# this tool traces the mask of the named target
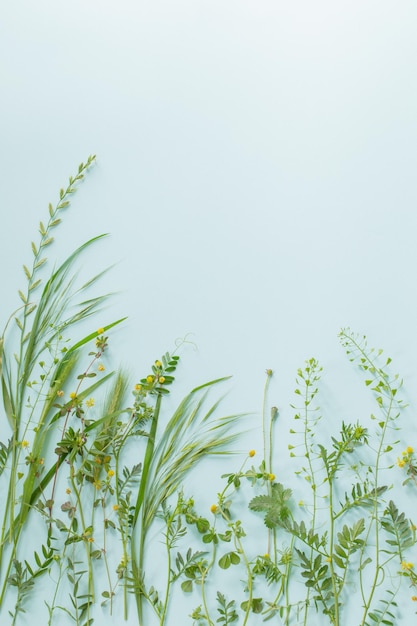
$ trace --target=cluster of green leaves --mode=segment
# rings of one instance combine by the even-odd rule
[[[102,236],[84,243],[47,277],[46,249],[53,242],[52,230],[60,223],[62,212],[95,159],[94,155],[79,167],[54,207],[50,205],[48,222],[39,224],[40,242],[32,244],[33,263],[24,267],[27,286],[18,293],[23,305],[12,314],[0,339],[0,378],[8,434],[0,446],[0,480],[5,489],[0,540],[0,613],[6,605],[13,626],[17,626],[41,580],[49,576],[44,599],[48,626],[66,618],[78,626],[93,626],[98,603],[113,616],[122,604],[125,620],[134,601],[139,626],[164,625],[171,619],[172,595],[178,592],[197,604],[187,617],[196,626],[244,626],[270,620],[288,626],[328,623],[334,626],[347,624],[352,585],[357,588],[361,607],[359,626],[397,623],[401,581],[417,590],[417,575],[409,559],[416,544],[416,527],[396,503],[396,494],[387,500],[402,407],[400,376],[390,374],[391,360],[367,345],[366,339],[345,329],[339,335],[349,359],[362,370],[365,386],[373,395],[376,410],[366,424],[359,421],[343,422],[329,434],[325,429],[318,405],[322,368],[314,358],[297,371],[293,423],[289,456],[305,490],[297,506],[290,488],[275,478],[282,471],[275,453],[276,406],[267,412],[267,391],[273,370],[267,370],[262,417],[263,459],[250,466],[255,450],[249,451],[238,470],[221,475],[225,485],[210,508],[212,517],[200,514],[195,500],[184,496],[184,482],[204,457],[229,452],[236,436],[228,432],[240,415],[213,418],[219,404],[208,396],[227,379],[219,378],[193,389],[168,416],[166,402],[179,362],[178,354],[166,352],[135,385],[123,371],[106,372],[108,351],[113,346],[113,330],[123,318],[92,331],[92,317],[99,313],[106,297],[89,294],[105,271],[77,286],[77,262]],[[406,473],[405,486],[417,485],[417,466],[413,449],[409,445],[396,462]],[[24,540],[33,524],[38,530],[29,552]],[[161,546],[163,567],[153,568],[155,545]],[[224,580],[238,581],[239,589],[219,587]],[[80,335],[78,321],[88,325],[88,334]]]
[[[3,404],[10,431],[10,438],[0,444],[0,475],[8,492],[2,506],[3,518],[0,541],[0,607],[9,604],[15,591],[15,607],[10,612],[14,625],[38,586],[38,579],[48,574],[56,586],[47,586],[45,600],[50,626],[65,615],[79,626],[91,626],[97,598],[112,611],[120,590],[127,618],[129,590],[135,597],[139,624],[148,623],[142,604],[149,605],[162,625],[167,612],[170,588],[198,556],[190,557],[180,573],[167,568],[166,593],[162,597],[156,590],[157,585],[145,584],[144,566],[151,547],[147,537],[162,515],[168,526],[166,536],[169,555],[183,533],[179,504],[169,516],[169,504],[179,491],[186,475],[205,456],[222,453],[234,439],[227,432],[238,416],[229,416],[216,420],[214,416],[219,401],[210,403],[208,395],[226,379],[213,380],[191,391],[170,417],[165,415],[165,400],[180,358],[177,354],[166,353],[150,367],[149,373],[132,387],[124,371],[106,373],[109,332],[124,320],[116,320],[96,330],[91,330],[91,317],[99,313],[106,296],[89,294],[106,272],[94,276],[81,285],[77,284],[77,265],[86,251],[104,236],[98,236],[79,247],[47,277],[46,248],[54,241],[51,232],[61,221],[61,214],[69,205],[69,199],[95,160],[93,156],[80,166],[65,190],[61,189],[57,206],[50,205],[48,222],[39,224],[40,242],[32,244],[33,262],[31,267],[25,266],[26,290],[18,290],[23,306],[12,315],[0,339],[0,373]],[[34,553],[35,566],[27,558],[24,538],[32,524],[39,524],[38,545]],[[133,464],[128,462],[132,442],[140,452]],[[96,588],[104,579],[104,587],[98,597]],[[78,329],[86,326],[90,329],[83,337]],[[129,387],[133,398],[131,406],[127,406]]]
[[[314,358],[307,361],[304,369],[298,369],[296,395],[302,402],[295,414],[296,424],[302,423],[302,429],[291,429],[291,434],[300,440],[289,446],[290,456],[301,461],[301,469],[294,468],[294,473],[303,478],[308,491],[298,505],[294,502],[291,489],[276,481],[272,469],[275,455],[262,460],[259,466],[224,474],[225,486],[212,507],[214,524],[192,508],[187,511],[185,521],[204,547],[204,552],[188,550],[186,560],[179,551],[176,566],[187,577],[180,587],[186,592],[199,591],[202,601],[191,614],[194,625],[220,623],[215,614],[219,597],[233,612],[233,622],[244,625],[253,621],[258,613],[264,620],[277,619],[284,625],[316,623],[318,618],[336,626],[346,625],[351,609],[351,586],[357,585],[362,607],[360,626],[377,623],[391,625],[398,623],[397,608],[401,579],[406,577],[412,587],[417,583],[414,567],[407,559],[416,542],[415,526],[405,513],[400,511],[393,499],[384,499],[391,485],[384,482],[393,466],[391,454],[397,445],[398,421],[403,404],[398,392],[401,387],[399,376],[389,374],[390,359],[383,359],[382,351],[369,349],[364,338],[344,329],[339,336],[350,360],[354,361],[365,374],[365,387],[372,391],[376,406],[368,424],[342,422],[337,434],[330,433],[328,442],[320,442],[320,416],[317,404],[322,368]],[[267,553],[257,552],[262,534],[258,532],[256,542],[246,537],[242,491],[246,492],[246,485],[259,493],[249,498],[248,507],[256,516],[261,513],[266,529],[264,539],[268,546]],[[219,572],[234,567],[237,571],[233,578],[242,581],[241,597],[226,598],[222,587],[214,597],[212,590]],[[398,464],[413,476],[413,449],[408,447]],[[274,448],[272,436],[265,446],[266,451]],[[272,428],[263,422],[263,432],[272,433]],[[243,464],[255,454],[251,451]],[[383,580],[390,580],[390,585],[382,585]]]

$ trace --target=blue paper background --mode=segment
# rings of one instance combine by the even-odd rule
[[[416,239],[417,51],[415,2],[363,1],[182,0],[54,1],[4,1],[0,10],[0,155],[1,203],[0,260],[2,271],[1,323],[18,303],[15,290],[25,282],[20,265],[30,259],[30,242],[51,201],[81,160],[96,152],[99,159],[75,198],[53,250],[58,259],[91,236],[105,231],[112,235],[87,259],[92,271],[117,262],[103,289],[120,291],[101,323],[128,314],[129,321],[113,335],[110,358],[132,368],[138,379],[162,352],[172,349],[176,338],[190,334],[199,350],[185,349],[177,388],[178,398],[194,385],[219,375],[235,375],[225,406],[229,410],[259,412],[266,367],[275,370],[270,401],[281,408],[280,444],[284,449],[291,420],[295,371],[307,357],[316,356],[325,368],[322,404],[330,423],[367,414],[368,406],[357,372],[346,362],[336,336],[340,327],[347,326],[367,335],[371,344],[384,347],[403,377],[410,405],[406,437],[417,446],[415,427],[416,382]],[[241,451],[261,440],[258,428],[237,446]]]

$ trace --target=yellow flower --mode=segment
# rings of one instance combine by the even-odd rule
[[[414,603],[415,602],[417,601],[417,595],[416,597],[415,595],[411,597],[411,599]]]
[[[104,365],[100,363],[98,366],[98,371],[102,372],[106,370],[105,369]]]
[[[77,396],[76,392],[71,392],[69,395],[72,400],[74,400]]]
[[[271,556],[267,553],[265,553],[263,557],[265,559],[269,559],[270,557]]]
[[[271,482],[275,480],[276,477],[275,474],[272,473],[268,475],[268,478]]]
[[[58,390],[57,392],[57,396],[60,397],[64,396],[64,391],[62,390]]]
[[[412,564],[414,563],[403,561],[401,563],[401,569],[410,571],[409,570],[413,569],[414,565]]]
[[[140,384],[136,384],[134,388],[134,390],[138,392],[141,391],[142,387],[142,385]]]
[[[398,458],[397,460],[397,464],[400,468],[404,467],[406,463],[404,459],[402,459]]]
[[[116,511],[119,509],[119,505],[118,504],[114,504],[113,506],[113,510]]]
[[[90,399],[86,400],[86,406],[89,408],[93,407],[95,403],[94,398],[88,398]]]
[[[159,383],[162,384],[165,382],[165,378],[166,377],[162,376],[160,377],[159,378]]]
[[[214,513],[212,514],[216,513],[217,509],[217,505],[216,504],[212,504],[210,508],[211,513]]]
[[[44,464],[44,458],[40,458],[38,461],[39,464],[42,465]]]
[[[410,446],[409,445],[406,449],[406,454],[412,454],[414,451],[412,447]]]
[[[27,448],[29,446],[29,442],[27,440],[23,440],[21,443],[22,448]]]
[[[69,494],[67,495],[71,494],[71,489],[70,488],[66,488],[66,494]]]
[[[107,475],[109,478],[113,477],[115,473],[114,470],[110,469],[107,473]]]
[[[148,375],[146,379],[147,383],[150,384],[154,381],[154,377],[152,375]]]
[[[256,451],[254,450],[250,450],[248,454],[250,458],[251,457],[254,457],[256,453]]]
[[[111,457],[107,455],[106,455],[103,460],[105,464],[106,463],[109,463],[111,459]]]
[[[157,368],[161,368],[162,366],[162,365],[161,361],[157,360],[155,361],[155,365]]]
[[[104,328],[100,327],[97,331],[97,334],[100,335],[104,333],[105,332]]]
[[[93,537],[89,537],[88,540],[88,542],[93,543],[94,542],[94,538]]]

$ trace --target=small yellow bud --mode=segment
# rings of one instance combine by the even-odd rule
[[[137,384],[134,386],[134,390],[138,392],[142,390],[142,386],[141,384]]]
[[[152,375],[148,375],[146,379],[147,383],[150,384],[154,381],[154,377]]]
[[[100,335],[104,333],[105,332],[104,328],[100,327],[97,331],[97,335]]]
[[[275,480],[276,477],[275,474],[271,473],[268,476],[268,478],[271,482]]]
[[[106,370],[105,369],[104,365],[100,363],[98,366],[98,371],[102,372]]]
[[[66,488],[66,494],[69,494],[67,495],[71,494],[71,489],[70,488]]]
[[[412,597],[411,595],[411,599],[414,603],[415,602],[417,601],[417,596],[413,595]]]
[[[250,450],[248,454],[251,458],[255,456],[256,452],[255,450]]]
[[[95,403],[94,398],[88,398],[90,399],[86,400],[86,406],[89,408],[93,407]]]
[[[401,564],[401,568],[404,570],[412,570],[414,566],[413,563],[404,561],[402,561]]]
[[[74,400],[77,396],[76,392],[71,392],[69,395],[72,400]]]
[[[109,478],[113,477],[115,473],[114,470],[110,469],[107,473],[107,475]]]
[[[406,449],[406,454],[412,454],[414,452],[413,447],[409,446]]]
[[[117,511],[119,509],[119,505],[118,504],[114,504],[113,507],[112,507],[114,511]]]
[[[27,440],[23,440],[21,443],[22,448],[27,448],[29,446],[29,442]]]
[[[64,391],[62,390],[58,390],[57,392],[57,396],[59,397],[63,397],[64,395]]]
[[[155,365],[157,368],[161,368],[162,366],[162,365],[161,361],[157,360],[155,361]]]
[[[166,377],[162,376],[160,377],[159,378],[159,383],[162,384],[165,382],[165,378]]]
[[[217,510],[217,506],[216,504],[212,504],[210,508],[211,513],[215,514]]]

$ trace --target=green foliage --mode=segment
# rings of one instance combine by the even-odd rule
[[[407,548],[411,548],[415,543],[415,535],[412,529],[413,527],[411,520],[407,519],[404,513],[399,513],[398,509],[392,500],[390,500],[384,512],[384,515],[381,519],[381,525],[388,535],[385,542],[391,547],[388,551],[394,554],[398,554],[401,561],[404,553]]]
[[[397,618],[395,614],[389,608],[397,608],[397,603],[395,600],[395,594],[389,589],[384,592],[388,599],[381,599],[379,605],[382,608],[375,608],[373,611],[369,612],[368,619],[369,620],[365,622],[365,626],[374,626],[380,624],[387,626],[393,626],[397,623]]]
[[[217,600],[218,606],[217,610],[221,616],[216,620],[217,623],[222,624],[226,626],[234,622],[238,621],[239,617],[235,609],[236,604],[234,600],[227,602],[226,598],[223,594],[218,591],[217,594]]]
[[[259,511],[266,512],[264,520],[266,526],[270,528],[281,525],[292,515],[287,503],[291,496],[291,490],[286,488],[280,483],[274,483],[272,486],[271,495],[260,495],[253,498],[249,504],[249,508],[254,511]]]
[[[417,575],[411,560],[416,547],[416,527],[395,502],[399,491],[392,472],[403,403],[399,376],[391,373],[391,359],[368,346],[366,339],[344,328],[339,337],[350,361],[362,371],[365,389],[374,396],[375,409],[369,420],[337,422],[332,414],[330,433],[318,408],[323,369],[314,357],[297,370],[293,426],[290,430],[289,460],[275,454],[278,408],[268,408],[267,395],[273,371],[267,370],[261,421],[263,457],[254,465],[255,450],[250,450],[234,470],[223,473],[223,486],[206,512],[199,512],[199,502],[183,494],[187,480],[205,457],[230,454],[241,414],[216,417],[221,400],[211,398],[227,379],[218,378],[191,390],[172,413],[167,400],[181,361],[176,353],[165,352],[135,384],[125,371],[106,371],[108,348],[118,342],[114,332],[123,317],[94,330],[96,318],[108,296],[93,293],[105,271],[78,285],[77,266],[103,235],[85,242],[49,274],[46,254],[69,199],[96,158],[92,155],[60,191],[56,206],[49,205],[48,220],[39,224],[40,240],[31,244],[32,263],[24,267],[25,287],[17,291],[21,305],[13,312],[0,338],[0,372],[4,421],[5,442],[0,444],[0,476],[6,486],[0,541],[0,611],[8,610],[14,626],[41,588],[46,595],[47,626],[53,626],[65,616],[78,626],[91,626],[98,614],[97,603],[111,616],[122,606],[125,620],[131,603],[135,602],[138,626],[165,626],[172,621],[171,597],[177,592],[199,601],[188,620],[198,626],[232,625],[247,626],[271,620],[284,626],[322,624],[345,626],[350,618],[352,588],[361,609],[358,625],[397,624],[402,581],[417,591]],[[409,490],[417,485],[417,466],[413,448],[409,444],[397,459],[397,465],[406,475],[403,485]],[[222,580],[234,579],[239,587],[232,594],[217,590]],[[28,549],[26,541],[32,522],[40,525]],[[291,489],[283,484],[288,475],[303,479]],[[303,497],[296,503],[293,494],[300,491]],[[392,500],[384,499],[391,488]]]

